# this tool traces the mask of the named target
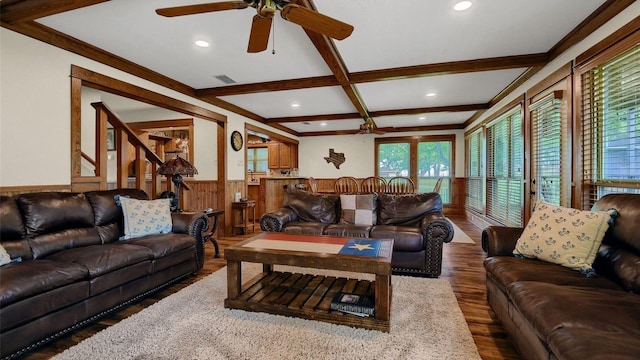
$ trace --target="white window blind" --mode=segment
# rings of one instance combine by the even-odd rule
[[[512,110],[487,125],[487,156],[486,215],[491,218],[507,226],[522,226],[523,206],[523,151],[522,118],[519,105]]]
[[[531,154],[532,168],[531,177],[532,181],[531,188],[535,194],[536,198],[555,205],[569,206],[570,196],[570,161],[571,151],[569,147],[568,121],[566,111],[563,111],[561,98],[562,91],[554,92],[532,104],[529,108],[531,114],[532,132],[532,139]]]
[[[483,197],[483,183],[482,150],[482,128],[479,128],[465,138],[466,160],[467,158],[466,175],[467,181],[466,185],[465,204],[467,207],[480,212],[484,211],[483,206],[484,202]]]
[[[589,208],[599,198],[610,192],[625,192],[640,193],[640,45],[636,45],[620,55],[582,74],[582,87],[583,93],[582,110],[583,188],[583,208]]]

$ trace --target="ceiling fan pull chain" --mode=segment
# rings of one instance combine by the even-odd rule
[[[272,55],[275,55],[275,25],[276,21],[273,21],[272,24]]]

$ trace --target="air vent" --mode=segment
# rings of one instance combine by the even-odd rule
[[[216,75],[218,76],[213,76],[217,79],[226,84],[234,84],[237,82],[226,75]]]

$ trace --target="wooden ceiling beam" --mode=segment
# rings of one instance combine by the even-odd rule
[[[97,4],[108,1],[109,0],[78,0],[74,1],[66,0],[36,0],[10,1],[4,0],[0,5],[0,21],[5,23],[12,24],[34,20],[43,17],[48,16]]]
[[[405,79],[412,78],[430,76],[445,75],[485,71],[510,69],[517,68],[524,68],[548,63],[548,55],[544,53],[510,56],[487,58],[471,60],[419,65],[386,69],[357,72],[351,73],[351,81],[354,83],[362,83],[379,81]]]
[[[340,84],[333,75],[323,76],[284,80],[273,81],[258,83],[232,85],[210,88],[201,89],[197,90],[198,97],[212,97],[249,94],[266,92],[279,91],[294,90],[319,87],[334,86],[339,86]]]

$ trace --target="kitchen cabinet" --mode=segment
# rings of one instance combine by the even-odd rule
[[[277,143],[276,142],[268,144],[268,165],[269,169],[289,169],[296,168],[298,164],[297,155],[297,145],[292,145],[281,143]]]

